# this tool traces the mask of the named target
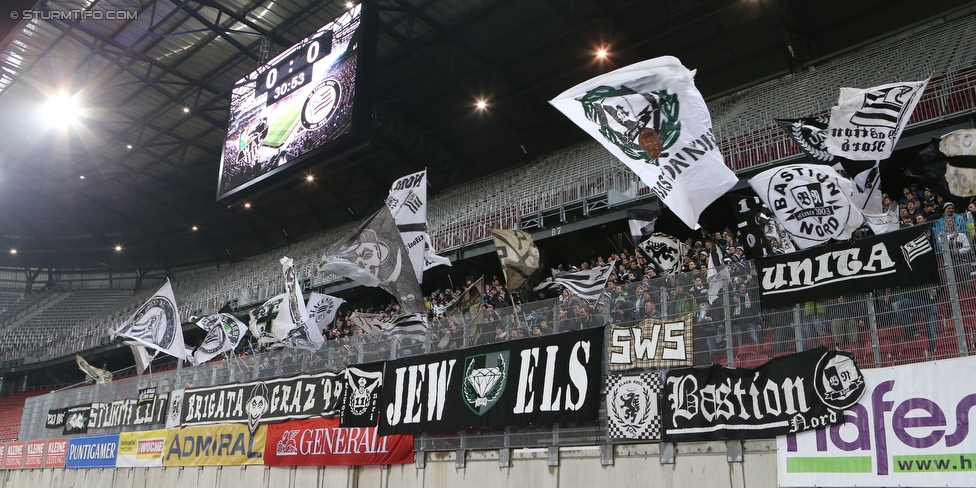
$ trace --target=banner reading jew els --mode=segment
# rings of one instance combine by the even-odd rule
[[[843,410],[855,404],[865,389],[864,380],[850,353],[819,348],[773,359],[756,369],[730,369],[717,365],[712,367],[672,369],[667,372],[664,390],[663,441],[670,442],[764,438],[807,430],[844,421]]]
[[[599,327],[538,338],[524,339],[498,344],[388,362],[385,370],[380,405],[380,435],[441,431],[456,431],[474,427],[521,426],[596,420],[600,404],[600,389],[604,343],[604,327]]]
[[[705,208],[737,183],[738,178],[725,164],[714,137],[708,108],[694,84],[695,71],[685,68],[677,58],[664,56],[627,66],[584,82],[562,93],[550,102],[638,175],[665,204],[690,228],[697,229],[699,216]]]
[[[777,437],[778,486],[821,486],[826,487],[869,486],[958,487],[973,486],[976,479],[976,438],[972,423],[976,402],[976,385],[970,380],[976,367],[976,356],[867,370],[864,375],[867,387],[861,400],[844,412],[844,423],[818,430]]]
[[[264,457],[265,466],[351,466],[405,464],[413,462],[413,435],[378,436],[376,427],[340,427],[337,418],[288,421],[269,425]]]

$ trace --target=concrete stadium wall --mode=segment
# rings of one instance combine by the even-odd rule
[[[1,476],[0,488],[383,488],[442,488],[447,487],[486,488],[510,487],[518,488],[599,487],[629,488],[660,487],[754,488],[776,487],[776,453],[774,440],[743,442],[743,462],[728,462],[725,442],[688,443],[676,445],[674,464],[661,464],[659,444],[615,445],[613,466],[602,466],[599,446],[559,449],[559,466],[549,467],[546,449],[516,449],[511,452],[510,468],[499,468],[499,451],[467,451],[462,469],[457,467],[455,452],[432,452],[426,454],[426,466],[420,470],[413,464],[384,467],[320,467],[274,468],[261,466],[239,467],[135,468],[98,469],[41,469],[4,471]]]

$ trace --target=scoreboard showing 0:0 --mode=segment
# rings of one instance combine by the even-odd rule
[[[237,82],[232,91],[227,133],[223,146],[217,196],[220,199],[240,191],[288,166],[293,166],[312,156],[310,152],[347,139],[353,132],[357,78],[359,74],[359,64],[362,16],[362,3],[343,12],[339,17],[273,58],[267,63]]]
[[[268,92],[266,104],[271,105],[289,93],[309,83],[312,77],[312,65],[321,58],[330,55],[332,50],[333,31],[329,30],[324,32],[321,37],[315,38],[286,58],[270,66],[258,76],[254,95],[259,96],[264,93]]]

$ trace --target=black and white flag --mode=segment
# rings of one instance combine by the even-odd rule
[[[410,338],[415,340],[422,341],[426,338],[428,328],[427,317],[425,313],[417,314],[409,314],[397,316],[388,316],[384,314],[375,314],[355,312],[350,315],[349,320],[369,334],[376,334],[383,333],[402,338]]]
[[[507,286],[509,290],[516,290],[540,265],[540,255],[532,236],[527,232],[519,230],[509,230],[493,229],[492,234],[497,253],[505,276]]]
[[[831,107],[828,128],[825,134],[827,150],[832,154],[852,160],[865,161],[875,161],[889,158],[905,126],[910,118],[926,87],[928,80],[916,82],[892,83],[864,89],[858,89],[845,87],[841,88],[837,106]]]
[[[695,72],[683,66],[679,60],[669,55],[627,66],[586,81],[562,93],[550,102],[639,176],[642,181],[691,229],[699,228],[697,221],[702,211],[737,183],[738,177],[725,164],[712,131],[711,118],[704,100],[694,84]]]
[[[854,188],[851,180],[841,176],[831,167],[814,164],[791,164],[765,170],[748,181],[757,194],[791,236],[800,249],[806,249],[834,239],[841,240],[849,239],[854,231],[864,223],[862,212],[849,200]]]
[[[262,305],[254,309],[249,312],[249,322],[248,327],[253,336],[258,339],[258,344],[263,345],[269,345],[278,342],[273,331],[273,321],[280,312],[280,307],[285,298],[284,293],[273,297],[264,302]]]
[[[334,321],[339,308],[345,301],[344,299],[312,291],[306,304],[306,308],[308,315],[308,322],[309,326],[313,326],[320,331],[329,327]]]
[[[92,366],[83,358],[79,355],[76,355],[76,362],[81,370],[90,378],[95,380],[98,384],[111,384],[113,376],[112,372]]]
[[[631,375],[610,374],[607,379],[607,431],[608,441],[621,440],[625,441],[640,440],[661,440],[661,407],[659,397],[663,388],[663,372],[650,372]]]
[[[231,352],[237,347],[247,328],[241,321],[231,314],[227,313],[217,313],[202,317],[196,321],[196,325],[206,332],[203,342],[194,349],[191,357],[194,364],[202,364],[222,353]]]
[[[949,199],[960,199],[976,196],[976,129],[960,129],[943,135],[939,138],[933,138],[929,145],[920,151],[917,160],[905,168],[904,173],[922,186],[929,187],[933,193],[938,193]]]
[[[324,252],[317,269],[318,274],[335,274],[349,278],[367,286],[382,288],[396,298],[405,312],[410,313],[426,312],[421,289],[411,261],[400,237],[397,227],[388,207],[384,206],[366,221],[355,231],[341,240]]]
[[[680,240],[673,236],[667,234],[655,232],[638,245],[639,249],[645,253],[655,265],[664,272],[673,275],[680,272],[683,262],[683,258],[685,251],[685,246]]]
[[[713,242],[709,251],[709,256],[706,275],[708,286],[708,298],[709,304],[713,304],[717,298],[723,287],[727,286],[731,279],[729,271],[725,262],[726,254],[719,244]]]
[[[188,358],[188,351],[185,346],[180,318],[170,281],[167,279],[166,283],[146,302],[117,330],[110,330],[112,337],[119,335],[129,340],[130,345],[143,347],[167,354],[183,360]]]
[[[92,404],[86,404],[69,407],[65,415],[65,419],[62,432],[62,435],[68,435],[85,434],[88,430]]]
[[[284,277],[285,291],[279,314],[273,319],[272,330],[279,343],[284,346],[311,351],[317,351],[325,341],[318,327],[309,324],[308,312],[306,308],[306,303],[301,290],[301,285],[295,272],[293,260],[286,256],[280,260]]]
[[[379,419],[379,400],[382,392],[383,382],[384,363],[375,363],[373,364],[346,367],[345,374],[346,387],[343,398],[340,417],[340,427],[376,427]]]
[[[605,288],[609,275],[613,272],[616,261],[604,265],[575,272],[567,272],[561,273],[535,287],[534,291],[547,290],[558,290],[560,286],[567,288],[576,295],[587,300],[597,300]]]
[[[68,408],[49,409],[46,419],[45,428],[49,429],[62,428],[65,424]]]
[[[450,260],[437,255],[432,248],[427,231],[427,175],[425,170],[413,174],[407,175],[396,180],[392,185],[386,204],[393,216],[410,259],[418,282],[423,283],[423,271],[438,265],[450,265]]]
[[[659,209],[654,210],[636,209],[628,209],[627,212],[629,226],[633,244],[636,246],[655,232],[655,224],[661,213]]]

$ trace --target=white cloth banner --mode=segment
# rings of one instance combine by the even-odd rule
[[[663,56],[627,66],[584,82],[559,95],[549,102],[605,147],[638,175],[665,204],[690,228],[697,229],[699,216],[704,209],[736,184],[738,178],[725,164],[714,137],[708,108],[694,84],[694,71],[687,69],[675,57]]]
[[[968,380],[976,367],[976,356],[876,369],[863,369],[866,389],[860,401],[844,412],[845,423],[777,438],[778,483],[783,487],[843,487],[860,486],[881,487],[904,486],[923,487],[974,486],[976,464],[976,437],[970,425],[976,403],[976,384]]]
[[[423,283],[423,271],[439,265],[451,265],[449,259],[437,255],[432,246],[427,230],[427,176],[426,170],[401,177],[392,184],[386,204],[394,218],[410,260],[413,265],[417,281]]]
[[[849,239],[854,231],[864,223],[862,212],[849,199],[854,190],[852,181],[842,177],[834,169],[824,165],[812,164],[792,164],[769,169],[758,174],[748,181],[756,193],[763,201],[800,249],[806,249],[834,239]]]
[[[906,123],[910,118],[926,87],[928,80],[913,82],[892,83],[864,89],[841,87],[837,106],[831,108],[825,144],[830,154],[860,161],[889,159]]]
[[[679,273],[683,264],[683,260],[686,250],[684,244],[676,238],[670,235],[662,233],[653,233],[645,240],[639,244],[639,248],[665,273],[672,275]]]
[[[117,330],[110,330],[112,337],[118,335],[147,348],[168,354],[182,360],[188,359],[188,351],[185,346],[180,317],[176,304],[171,284],[168,278],[166,283],[146,302]]]
[[[345,302],[345,300],[334,296],[313,292],[310,295],[306,305],[306,309],[308,313],[308,321],[310,325],[321,331],[330,325],[335,319],[339,306]]]
[[[235,350],[248,327],[230,313],[218,313],[205,316],[196,321],[196,325],[207,332],[202,342],[192,353],[191,360],[194,364],[202,364],[222,353],[234,351]]]

